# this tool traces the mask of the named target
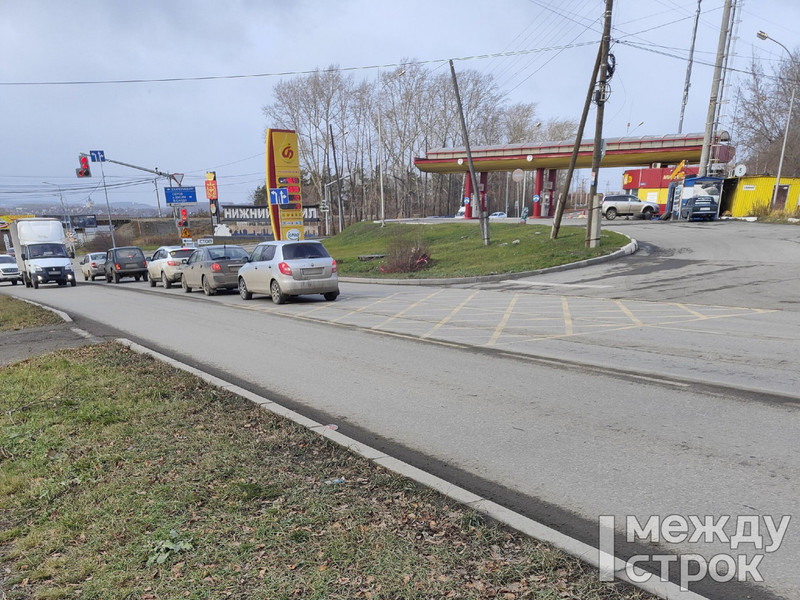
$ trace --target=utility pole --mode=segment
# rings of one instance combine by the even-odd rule
[[[609,55],[612,8],[613,0],[606,0],[605,18],[603,37],[601,45],[600,78],[596,94],[597,110],[592,167],[591,173],[592,177],[589,200],[590,204],[587,214],[587,227],[585,241],[585,247],[590,248],[596,247],[599,243],[599,223],[600,215],[595,215],[597,188],[599,180],[599,170],[603,152],[603,139],[602,134],[604,111],[604,105],[607,98],[607,83],[609,76]]]
[[[558,198],[554,219],[551,231],[550,239],[556,239],[559,232],[567,197],[571,184],[572,177],[574,172],[581,143],[593,95],[595,90],[597,78],[602,57],[603,47],[601,42],[593,69],[581,119],[578,129],[569,167],[564,184]]]
[[[712,84],[701,156],[698,172],[698,176],[702,177],[707,175],[709,165],[711,158],[711,146],[717,105],[718,101],[722,71],[722,66],[724,61],[726,44],[729,33],[729,28],[732,0],[725,0],[720,31],[716,61]]]
[[[481,206],[480,197],[479,184],[474,167],[462,105],[455,71],[453,62],[451,59],[449,62],[461,125],[467,156],[469,171],[472,182],[472,199],[473,207],[477,206],[479,213],[480,227],[483,239],[484,246],[490,245],[488,221],[486,213]]]

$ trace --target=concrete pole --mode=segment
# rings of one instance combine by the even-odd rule
[[[732,0],[725,0],[718,44],[718,48],[715,68],[712,83],[712,87],[710,97],[700,163],[697,176],[702,177],[707,175],[711,156],[712,135],[714,130],[714,123],[718,99],[727,38],[729,33],[729,26]]]
[[[592,178],[590,196],[592,203],[597,195],[603,140],[602,136],[604,109],[608,70],[608,58],[610,42],[610,34],[613,0],[606,0],[605,20],[602,47],[602,59],[600,63],[600,77],[597,95],[597,113],[594,140],[594,147],[592,163]],[[599,246],[599,226],[597,230],[595,235],[594,220],[599,221],[599,215],[595,215],[594,204],[592,208],[587,214],[587,226],[585,240],[585,247],[592,248]]]
[[[453,62],[451,59],[449,62],[454,88],[466,150],[471,181],[473,185],[471,202],[474,206],[478,206],[480,222],[480,228],[482,233],[484,246],[488,246],[490,243],[488,221],[487,216],[481,205],[480,192],[478,188],[479,182],[474,168],[464,115]]]

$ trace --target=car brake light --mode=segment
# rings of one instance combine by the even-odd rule
[[[119,264],[120,263],[115,263],[115,266],[117,270],[121,270],[121,268]]]
[[[290,266],[285,262],[281,262],[278,266],[280,272],[285,275],[292,275],[292,270]]]
[[[168,266],[172,266],[173,267],[181,265],[179,261],[169,260],[167,262]]]
[[[332,273],[337,273],[337,264],[334,258],[332,261]]]
[[[98,265],[95,262],[91,262],[91,267],[95,268]]]
[[[210,266],[211,271],[214,272],[219,272],[222,270],[220,265],[217,263],[212,263]]]

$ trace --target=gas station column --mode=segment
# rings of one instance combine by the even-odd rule
[[[535,176],[533,212],[532,215],[533,218],[542,218],[542,206],[541,199],[543,187],[544,175],[544,168],[537,168]]]
[[[468,170],[465,174],[465,187],[464,196],[466,201],[465,208],[464,219],[472,219],[472,185],[471,174]]]
[[[545,210],[543,210],[543,217],[550,217],[554,215],[555,200],[558,169],[550,169],[548,173],[548,189],[545,194],[546,202]]]

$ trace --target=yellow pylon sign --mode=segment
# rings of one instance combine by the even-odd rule
[[[188,228],[183,228],[180,235],[181,238],[190,238],[192,237],[190,232]]]

